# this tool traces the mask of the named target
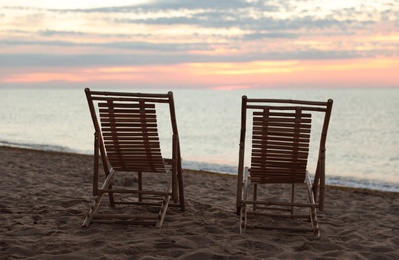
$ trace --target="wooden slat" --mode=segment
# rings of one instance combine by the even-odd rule
[[[154,104],[147,104],[141,101],[141,103],[127,103],[115,102],[115,100],[108,99],[107,102],[100,102],[99,105],[101,128],[104,140],[104,144],[107,152],[108,159],[113,168],[117,170],[121,170],[165,172],[165,170],[160,148],[157,128],[157,124]]]
[[[116,137],[110,136],[103,136],[103,139],[105,143],[119,141],[119,142],[126,141],[126,142],[131,141],[133,142],[146,140],[151,141],[157,141],[159,140],[157,134],[155,137],[152,133],[152,135],[149,135],[149,133],[146,133],[146,136],[139,135],[133,136],[120,136],[120,135]]]
[[[124,120],[124,119],[128,120],[132,120],[141,119],[142,117],[141,117],[136,113],[122,113],[114,114],[111,116],[110,117],[110,113],[100,113],[99,115],[103,122],[106,122],[110,120]],[[146,114],[144,117],[146,119],[152,119],[156,118],[156,115],[154,114]]]
[[[121,97],[130,97],[135,98],[138,100],[144,100],[144,102],[146,102],[145,100],[146,98],[150,98],[153,103],[153,99],[157,99],[162,98],[165,100],[167,100],[169,96],[168,94],[150,93],[138,93],[122,92],[102,91],[93,91],[89,90],[91,95],[93,99],[98,100],[100,100],[99,98],[104,98],[102,99],[101,100],[108,100],[110,99],[115,100],[119,100],[116,98]],[[133,99],[129,99],[130,102]]]
[[[127,116],[121,116],[115,117],[107,115],[106,117],[100,117],[101,119],[101,125],[104,126],[111,126],[124,124],[135,125],[147,123],[151,124],[155,124],[156,122],[156,117],[133,117],[127,114],[125,115]]]
[[[112,102],[112,108],[145,108],[147,112],[148,111],[149,111],[148,107],[149,108],[155,109],[155,104],[146,103],[142,104],[136,103],[128,103],[116,102]],[[107,102],[99,102],[97,107],[104,108],[104,107],[109,108],[110,106],[111,105]],[[153,111],[155,110],[150,110]]]
[[[116,153],[127,154],[139,154],[144,152],[159,153],[160,155],[161,151],[158,143],[155,144],[151,146],[151,145],[142,146],[144,145],[130,145],[120,146],[116,145],[110,146],[106,146],[106,148],[109,148],[110,152],[110,154]]]
[[[300,168],[306,166],[307,162],[305,161],[300,162],[282,161],[273,161],[263,160],[265,161],[254,162],[252,166],[251,171],[252,172],[259,168],[264,171],[272,170],[277,171],[280,169],[285,171],[287,169],[294,172],[296,168],[297,169],[302,169]]]
[[[322,106],[327,106],[328,103],[323,101],[311,101],[303,100],[283,99],[272,99],[252,98],[247,98],[247,103],[281,103],[292,104],[303,105]]]
[[[307,160],[309,147],[311,114],[297,114],[296,108],[291,109],[296,112],[285,113],[283,112],[274,112],[273,107],[268,107],[261,111],[254,111],[253,122],[251,164],[251,181],[260,183],[269,182],[273,183],[275,182],[290,183],[303,182],[306,174]]]
[[[274,161],[264,160],[259,159],[258,161],[254,161],[253,166],[255,169],[257,166],[261,166],[261,167],[266,169],[267,167],[274,168],[286,168],[291,169],[295,167],[295,168],[306,167],[307,163],[306,161],[294,162],[287,160]]]
[[[137,141],[129,140],[125,141],[125,140],[114,139],[111,141],[104,142],[106,146],[110,148],[110,149],[114,148],[121,149],[130,149],[143,147],[146,148],[148,147],[159,148],[159,142],[155,141],[157,140],[152,140],[148,139],[145,141]]]
[[[281,180],[281,183],[291,183],[292,178],[293,179],[297,179],[301,181],[303,184],[303,179],[302,175],[304,175],[300,172],[286,171],[281,170],[277,172],[274,171],[272,172],[258,171],[260,172],[253,172],[251,175],[251,183],[255,178],[267,180],[265,179],[277,179]]]
[[[164,166],[161,161],[149,160],[141,160],[133,161],[127,162],[129,161],[124,161],[113,159],[109,162],[114,165],[112,166],[119,167],[117,166],[122,167],[124,166],[129,167],[137,167],[135,166],[142,168],[164,168]]]
[[[128,163],[122,161],[122,163],[120,160],[116,161],[113,160],[109,162],[114,165],[112,166],[116,168],[115,169],[119,167],[123,168],[127,168],[131,169],[132,168],[143,169],[147,169],[146,172],[149,169],[164,169],[164,167],[161,163],[157,164],[152,161],[150,163],[149,161],[145,162],[144,161],[140,163],[136,162],[135,164],[134,162]]]
[[[153,165],[145,164],[147,165],[135,164],[119,164],[115,163],[115,169],[121,171],[129,171],[148,172],[163,172],[165,171],[164,167],[157,165]]]
[[[257,153],[255,154],[262,153],[266,153],[275,151],[277,153],[285,153],[289,152],[298,153],[302,153],[307,154],[308,150],[309,144],[305,143],[299,143],[298,141],[298,145],[295,148],[295,149],[286,145],[275,145],[267,146],[267,142],[263,140],[258,140],[257,142],[253,144],[253,149],[252,153]]]
[[[114,165],[113,166],[117,167],[117,166],[121,167],[125,166],[134,167],[134,166],[141,167],[146,167],[150,168],[154,167],[159,168],[164,168],[164,164],[163,166],[162,162],[157,162],[153,160],[140,160],[136,159],[136,161],[133,161],[127,162],[127,160],[123,161],[115,159],[113,159],[109,162]]]
[[[145,142],[135,141],[126,141],[122,140],[120,141],[117,139],[115,140],[112,141],[114,142],[108,141],[105,143],[106,147],[109,147],[109,149],[114,149],[112,148],[119,149],[135,149],[144,148],[146,149],[153,148],[155,149],[160,147],[160,143],[154,140],[146,140]]]
[[[281,183],[290,184],[300,183],[302,179],[301,178],[293,179],[282,178],[278,179],[251,179],[252,182],[261,183],[267,183],[271,184],[273,183],[277,184]]]
[[[308,134],[302,134],[286,132],[267,132],[267,135],[271,136],[284,137],[296,137],[305,138],[307,139],[311,136]],[[262,132],[263,130],[263,128],[258,127],[254,127],[253,134],[254,137],[258,136],[262,136],[266,135]]]
[[[140,148],[146,148],[150,147],[154,149],[158,149],[160,148],[159,143],[152,140],[150,140],[146,143],[142,143],[131,141],[121,141],[117,140],[115,141],[109,141],[105,142],[105,146],[107,147],[109,152],[118,151],[125,151],[123,152],[135,151]]]
[[[308,148],[309,146],[305,144],[300,146],[300,145],[296,146],[294,150],[291,146],[291,148],[287,146],[279,145],[267,146],[267,143],[254,143],[252,151],[252,156],[259,156],[268,154],[273,155],[282,155],[287,154],[291,156],[293,155],[306,156],[307,158],[308,152]]]
[[[301,163],[286,161],[278,161],[270,162],[265,160],[262,162],[254,162],[253,166],[254,170],[258,167],[259,167],[265,171],[269,170],[268,169],[268,168],[277,170],[277,169],[281,168],[282,170],[283,168],[290,169],[291,171],[295,171],[295,168],[301,169],[299,168],[302,167],[306,166],[306,162],[299,162]]]
[[[152,123],[156,122],[156,118],[154,117],[147,117],[144,119],[143,119],[139,117],[127,117],[119,118],[111,117],[113,118],[105,117],[103,118],[102,119],[102,125],[104,126],[113,125],[117,125],[125,123],[138,123],[147,122]]]
[[[289,128],[294,126],[296,125],[292,122],[288,122],[274,121],[269,121],[268,124],[270,126],[285,127],[289,127]],[[307,124],[300,124],[300,127],[303,128],[311,128],[311,124],[305,123]],[[257,125],[261,122],[255,121],[254,120],[254,124]]]
[[[134,158],[122,160],[114,157],[115,158],[110,159],[110,162],[115,162],[115,164],[124,165],[139,165],[144,166],[148,165],[152,167],[153,166],[164,166],[161,160],[156,160],[155,156],[151,158],[153,159],[145,158]]]
[[[271,160],[288,159],[294,160],[293,159],[303,160],[307,160],[308,155],[308,151],[306,150],[301,151],[297,150],[292,150],[272,149],[253,149],[251,156],[252,158],[265,157],[269,157],[267,158]]]
[[[304,111],[324,112],[326,112],[326,108],[322,107],[313,107],[301,106],[301,109]],[[294,110],[294,107],[280,106],[267,106],[273,109],[280,110]],[[256,110],[262,109],[266,106],[263,105],[247,105],[246,108],[249,109],[258,109]]]
[[[287,162],[292,163],[296,161],[299,162],[307,162],[307,157],[297,157],[299,156],[294,157],[289,155],[279,155],[281,156],[274,154],[270,155],[266,154],[264,154],[260,156],[254,156],[250,157],[252,158],[253,165],[256,165],[263,162],[263,163],[267,163],[264,161],[273,162]]]
[[[279,146],[283,147],[288,145],[289,146],[293,139],[292,139],[289,141],[282,141],[268,140],[264,140],[260,139],[256,138],[258,139],[253,140],[253,144],[257,145],[260,144],[266,144],[266,143],[270,145],[270,146],[275,145],[275,146]],[[309,147],[309,143],[305,142],[301,143],[300,142],[301,147]],[[297,140],[300,141],[300,139]],[[305,138],[304,140],[306,140]]]
[[[113,133],[103,133],[103,136],[108,137],[116,137],[114,138],[121,137],[134,137],[143,136],[143,133],[141,132],[133,132],[129,133],[119,133],[116,135]],[[147,133],[144,135],[149,136],[154,136],[152,137],[158,136],[158,134],[156,130],[155,130],[152,132]]]
[[[251,154],[253,158],[259,157],[268,156],[280,158],[286,158],[284,157],[292,158],[296,158],[300,156],[307,156],[307,151],[292,150],[282,149],[262,149],[262,146],[259,146],[259,148],[254,147],[256,148],[253,149]]]
[[[300,177],[303,175],[303,171],[307,171],[306,170],[296,169],[286,169],[282,168],[278,169],[266,169],[264,167],[256,169],[255,167],[251,173],[251,178],[255,178],[255,177],[267,179],[268,178],[284,178],[298,176],[303,180],[303,177]]]
[[[120,114],[120,115],[127,114],[137,114],[141,111],[138,109],[127,109],[119,108],[115,109],[109,108],[102,108],[104,109],[99,109],[100,116],[104,116],[110,114],[115,114],[116,116]],[[146,114],[155,114],[155,110],[146,110]]]
[[[129,163],[129,161],[140,160],[139,162],[134,162],[137,163],[144,162],[149,161],[149,162],[153,161],[158,158],[160,158],[161,154],[159,151],[158,153],[154,153],[140,154],[139,155],[135,154],[121,154],[123,153],[117,154],[109,154],[109,160],[128,160],[124,163]],[[162,160],[157,160],[160,162],[162,162]],[[154,164],[156,162],[155,160]]]
[[[128,149],[120,148],[122,149],[115,148],[111,148],[113,149],[108,149],[108,153],[110,156],[114,154],[129,154],[133,155],[138,154],[143,154],[144,149]],[[157,153],[161,154],[161,150],[158,148],[153,150],[153,153],[157,152]]]
[[[291,128],[285,127],[270,127],[270,124],[268,128],[268,133],[272,133],[270,132],[277,133],[295,133],[295,131],[294,129],[290,127]],[[263,129],[261,124],[255,124],[254,122],[255,127],[253,128],[257,130],[261,130]],[[301,131],[303,133],[310,133],[310,127],[308,128],[302,128]]]
[[[154,158],[158,157],[161,154],[156,155],[156,154],[151,155],[153,156],[145,156],[147,155],[139,156],[110,156],[109,158],[110,162],[118,162],[123,160],[122,164],[123,163],[125,165],[131,164],[138,165],[146,165],[150,163],[153,165],[160,164],[158,165],[163,165],[163,162],[160,160],[155,161]]]
[[[295,125],[295,118],[275,118],[271,117],[267,120],[270,122],[283,123],[292,123],[291,125]],[[307,124],[311,123],[311,120],[309,119],[303,119],[302,121],[301,119],[301,124]],[[257,122],[256,118],[254,118],[254,122]],[[287,124],[289,125],[291,124]]]
[[[105,128],[101,128],[104,133],[110,132],[113,133],[130,132],[143,132],[141,128],[137,127],[114,127],[116,128],[111,127],[107,127]],[[158,130],[154,127],[150,125],[146,130],[147,131],[156,131]]]
[[[306,167],[304,170],[303,166],[302,168],[298,167],[296,168],[280,167],[276,168],[274,167],[258,166],[254,166],[254,168],[251,172],[251,176],[255,176],[257,174],[263,174],[267,175],[271,177],[274,175],[279,175],[283,176],[283,174],[300,174],[302,175],[304,171],[306,172]]]
[[[298,180],[302,182],[303,184],[303,180],[302,175],[301,173],[281,172],[278,172],[280,173],[274,175],[270,174],[267,175],[263,172],[259,172],[259,174],[257,174],[251,175],[251,182],[252,182],[257,179],[264,180],[280,180],[280,183],[292,183],[292,180]]]
[[[145,127],[157,127],[157,124],[155,118],[153,119],[148,119],[144,117],[142,117],[138,119],[129,120],[129,122],[122,122],[110,121],[104,122],[104,120],[105,119],[101,118],[102,123],[101,124],[102,127],[114,127],[112,128],[119,127],[133,127],[131,128],[138,127],[142,127],[143,124],[148,125]]]
[[[275,112],[277,111],[270,110],[269,115],[271,117],[295,117],[295,112]],[[257,111],[255,110],[253,113],[254,116],[263,116],[263,111]],[[306,113],[302,113],[302,118],[311,118],[311,114]],[[289,110],[293,110],[293,111],[297,108],[293,107]],[[263,108],[261,109],[263,110]]]
[[[142,168],[134,166],[135,167],[129,167],[125,166],[127,167],[115,167],[115,170],[120,171],[129,171],[144,172],[161,173],[163,173],[165,171],[164,168],[145,167],[142,167]]]

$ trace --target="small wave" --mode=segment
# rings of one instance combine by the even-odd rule
[[[359,179],[346,177],[336,176],[328,176],[326,180],[326,184],[331,185],[375,190],[394,192],[399,192],[399,183],[391,183],[379,181],[364,179]],[[219,164],[202,162],[188,161],[183,161],[183,168],[188,169],[206,171],[218,173],[237,175],[237,167],[231,165]],[[52,145],[39,144],[27,143],[22,143],[12,142],[0,140],[0,146],[16,147],[21,148],[25,148],[37,150],[53,151],[71,153],[90,154],[91,152],[75,150],[64,146]]]
[[[237,174],[237,167],[232,166],[230,165],[218,164],[201,162],[187,161],[183,161],[183,168],[197,170],[213,172],[228,174]]]
[[[363,179],[359,179],[346,177],[336,176],[329,176],[326,180],[326,184],[330,185],[357,188],[373,190],[387,191],[392,192],[399,192],[399,183],[391,183],[373,180]],[[233,175],[237,175],[237,167],[229,165],[204,163],[188,161],[183,161],[183,168],[197,170],[207,171],[211,172],[229,174]]]
[[[74,150],[70,148],[64,146],[50,145],[41,144],[25,143],[20,143],[5,141],[0,140],[0,146],[6,146],[11,147],[24,148],[37,150],[52,151],[62,152],[71,153],[78,153],[79,151]]]
[[[376,190],[394,192],[399,192],[399,183],[391,183],[380,181],[365,179],[346,178],[338,176],[332,176],[326,179],[326,184],[338,186],[340,186],[358,188],[366,189],[371,190]]]

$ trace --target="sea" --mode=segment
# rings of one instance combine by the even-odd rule
[[[326,174],[326,184],[386,191],[399,192],[399,88],[351,88],[309,89],[296,88],[288,89],[244,89],[234,90],[166,89],[114,88],[110,89],[92,88],[94,90],[106,90],[130,92],[143,92],[166,93],[173,90],[174,95],[178,128],[184,168],[237,175],[240,129],[241,98],[244,94],[250,98],[280,98],[325,101],[330,98],[334,101],[327,141]],[[83,88],[36,87],[28,88],[13,88],[1,87],[0,92],[0,145],[45,150],[84,154],[93,154],[93,136],[94,130]],[[167,116],[167,109],[157,108],[162,152],[165,158],[171,155],[171,139],[170,120]],[[311,153],[309,159],[309,172],[314,173],[317,155]],[[244,163],[249,166],[249,142]]]

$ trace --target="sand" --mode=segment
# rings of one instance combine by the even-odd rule
[[[236,177],[188,170],[184,171],[187,210],[183,213],[176,208],[169,207],[162,230],[151,226],[141,226],[110,224],[93,224],[88,228],[80,227],[92,201],[91,190],[92,156],[0,147],[0,171],[1,175],[0,188],[0,259],[211,259],[399,259],[399,194],[333,187],[328,187],[326,195],[326,210],[319,213],[321,236],[318,240],[311,233],[271,230],[249,230],[243,235],[239,234],[239,218],[235,213],[235,199]],[[277,186],[267,190],[272,194],[281,188]],[[129,182],[128,176],[118,182]],[[148,176],[148,181],[155,181],[154,177]]]

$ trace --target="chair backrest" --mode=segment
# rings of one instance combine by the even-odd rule
[[[282,99],[256,99],[243,96],[242,101],[241,122],[240,145],[238,169],[237,198],[237,208],[240,207],[244,167],[245,147],[247,116],[247,111],[254,111],[254,126],[252,163],[251,176],[251,181],[262,183],[269,182],[286,182],[291,183],[302,182],[306,168],[307,160],[311,118],[310,114],[319,113],[323,114],[323,119],[319,145],[319,150],[315,174],[313,182],[313,191],[315,199],[319,188],[320,191],[319,207],[322,211],[324,208],[325,164],[326,140],[333,102],[334,101],[330,99],[325,102]],[[273,134],[269,136],[266,132],[271,130]],[[289,177],[285,177],[289,173]]]
[[[256,183],[303,183],[305,178],[309,148],[311,121],[311,114],[302,113],[301,107],[284,107],[284,111],[281,112],[282,106],[277,109],[272,106],[264,106],[262,110],[258,109],[253,112],[252,152],[251,157],[251,182]]]
[[[111,167],[115,170],[120,171],[149,172],[165,172],[164,162],[161,152],[159,140],[156,112],[156,104],[161,103],[168,104],[170,111],[173,135],[178,137],[175,115],[173,96],[172,92],[165,94],[152,94],[92,91],[85,89],[95,130],[98,136],[99,146],[104,167]]]

